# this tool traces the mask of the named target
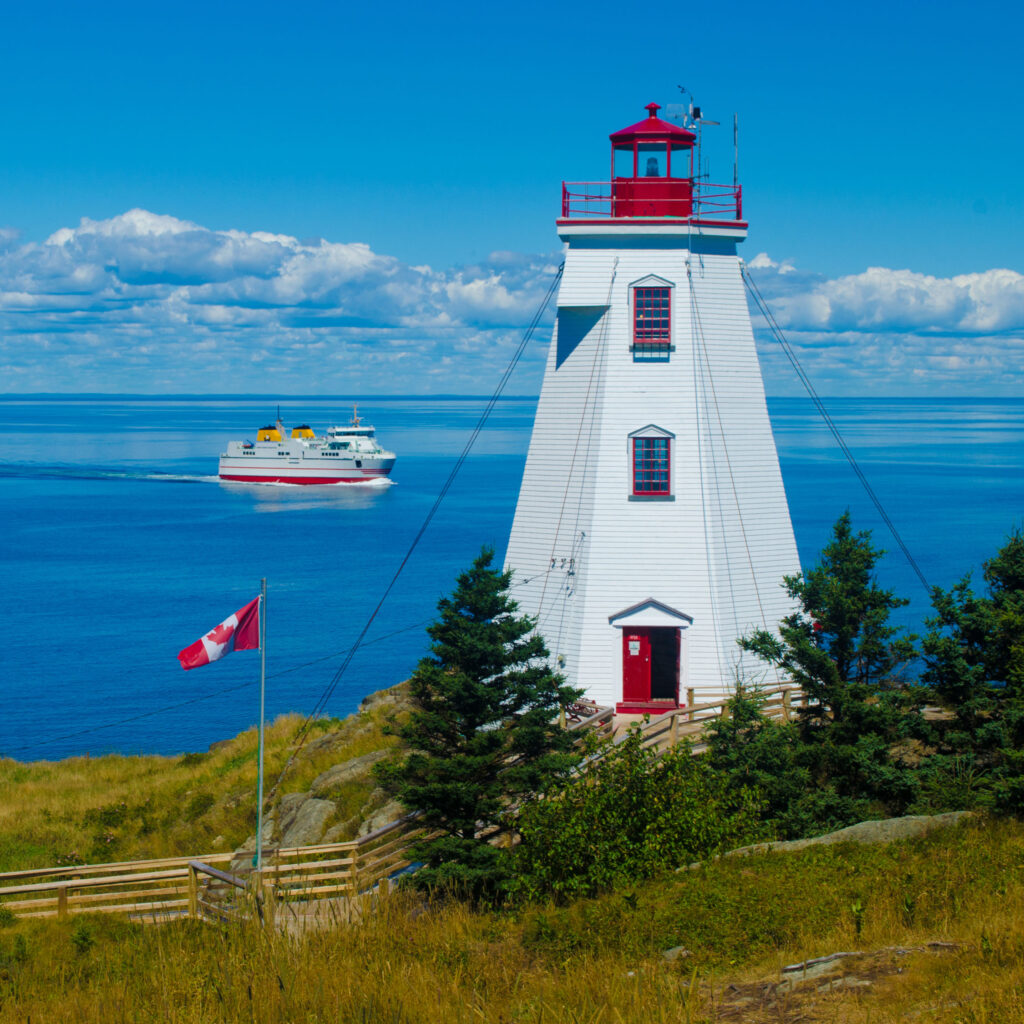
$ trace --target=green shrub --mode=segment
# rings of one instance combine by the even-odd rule
[[[95,943],[92,924],[87,920],[83,919],[79,919],[75,924],[70,933],[70,940],[76,952],[80,955],[86,955]]]
[[[514,823],[522,838],[512,854],[512,873],[507,887],[513,900],[552,897],[561,900],[614,889],[732,848],[768,837],[761,820],[761,797],[748,787],[732,787],[682,745],[660,755],[644,748],[638,728],[617,745],[606,747],[577,780],[552,798],[535,800],[521,809]]]
[[[184,814],[185,820],[191,822],[195,821],[213,807],[216,801],[213,795],[205,791],[201,791],[193,796],[186,808]]]
[[[105,805],[90,809],[85,813],[84,820],[90,824],[96,824],[106,829],[115,828],[123,824],[130,815],[131,811],[126,801],[121,801],[116,803]]]

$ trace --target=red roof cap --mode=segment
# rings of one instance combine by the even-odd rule
[[[661,106],[655,103],[651,103],[646,106],[648,117],[628,127],[611,134],[610,138],[613,143],[633,141],[637,139],[657,139],[670,140],[685,143],[692,143],[696,138],[695,134],[679,126],[661,119],[656,115]]]

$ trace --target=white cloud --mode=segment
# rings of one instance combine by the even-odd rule
[[[369,390],[483,390],[501,373],[521,326],[528,323],[556,267],[550,260],[500,252],[483,264],[446,271],[408,266],[361,243],[301,242],[292,237],[264,232],[216,231],[188,221],[143,210],[132,210],[104,221],[83,219],[78,227],[60,229],[43,242],[17,246],[15,235],[0,235],[0,371],[10,390],[265,390],[326,391],[359,387]],[[535,389],[541,354],[533,351],[531,375],[520,390]],[[409,365],[395,376],[397,363]]]
[[[794,287],[775,288],[775,315],[781,324],[800,330],[879,330],[889,332],[914,332],[976,334],[1024,330],[1024,276],[1010,269],[996,269],[942,278],[906,270],[872,267],[859,274],[824,281],[798,274],[791,263],[778,264],[762,253],[748,264],[759,280],[765,272],[779,284],[781,275],[795,275]]]
[[[1024,385],[1024,276],[1010,269],[994,269],[942,278],[910,271],[874,267],[857,274],[827,280],[761,254],[747,265],[819,392],[855,394],[1017,394]],[[793,392],[800,387],[784,356],[758,318],[760,350],[770,392]]]
[[[63,228],[41,243],[19,243],[16,231],[0,228],[0,387],[10,391],[415,391],[487,392],[497,379],[556,271],[557,257],[497,252],[481,263],[443,270],[403,263],[360,242],[300,241],[287,235],[212,229],[170,216],[134,209],[115,217]],[[831,280],[760,252],[747,265],[821,393],[1019,393],[1024,383],[1024,276],[1010,269],[996,269],[944,278],[879,267]],[[769,393],[787,393],[799,387],[785,359],[761,325],[759,345]],[[525,393],[538,387],[547,331],[541,330],[512,389]]]
[[[772,270],[780,274],[795,273],[795,266],[789,261],[777,262],[770,258],[767,253],[761,252],[752,260],[747,263],[748,267],[757,270]]]

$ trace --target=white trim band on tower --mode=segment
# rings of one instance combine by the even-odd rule
[[[681,239],[696,237],[718,237],[742,240],[747,237],[748,227],[745,222],[737,222],[735,226],[727,222],[710,224],[706,223],[680,222],[665,223],[624,219],[614,220],[609,219],[586,222],[575,220],[559,220],[557,224],[559,238],[564,241],[570,241],[574,238],[603,236],[620,238],[660,236]]]

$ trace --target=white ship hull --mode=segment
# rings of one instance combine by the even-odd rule
[[[389,476],[395,459],[370,459],[338,461],[307,459],[238,459],[222,456],[219,463],[219,477],[223,480],[256,483],[325,484],[366,482]]]
[[[291,437],[287,437],[279,418],[275,425],[261,428],[257,442],[231,441],[219,460],[219,478],[226,481],[312,485],[373,482],[387,477],[395,463],[395,454],[382,448],[375,440],[373,427],[361,424],[355,414],[352,423],[342,427],[330,427],[324,436],[318,437],[305,425],[294,429]]]

